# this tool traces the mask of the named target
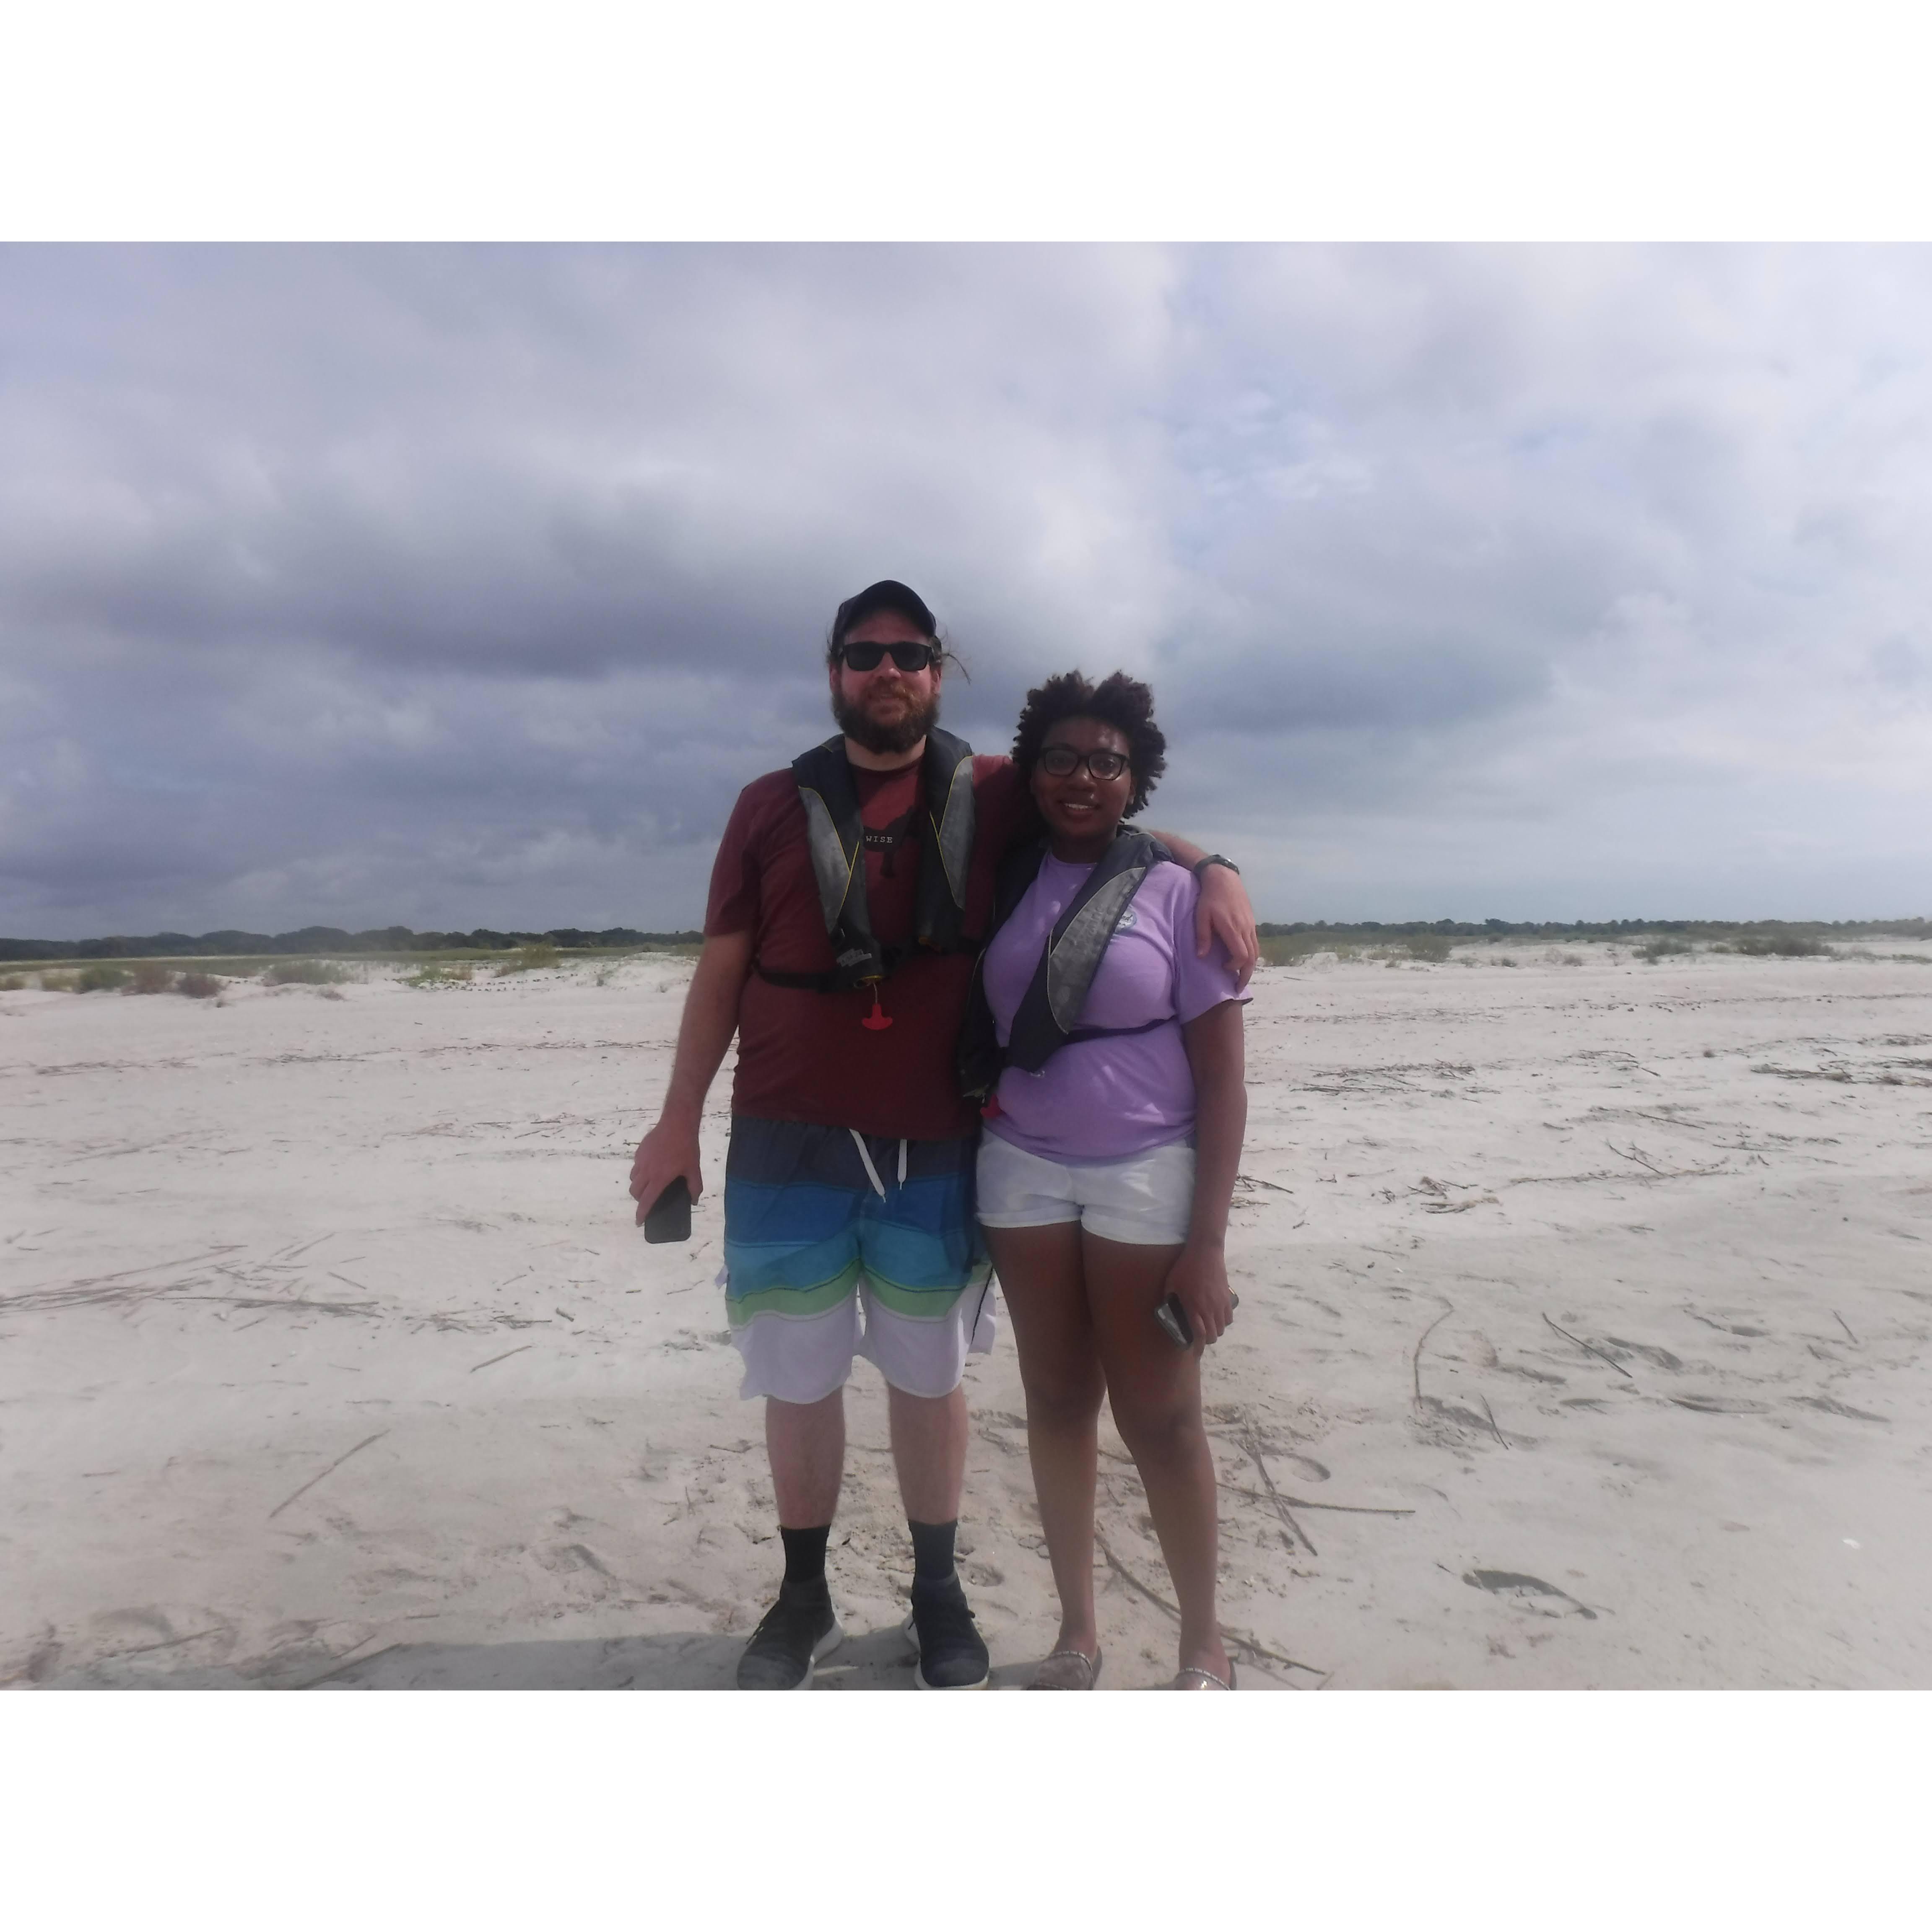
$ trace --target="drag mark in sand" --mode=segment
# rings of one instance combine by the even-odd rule
[[[1724,1172],[1721,1162],[1703,1166],[1668,1170],[1658,1168],[1644,1149],[1634,1142],[1629,1149],[1621,1148],[1606,1139],[1605,1144],[1614,1154],[1642,1166],[1652,1177],[1658,1179],[1700,1177]]]
[[[1488,1420],[1490,1428],[1499,1444],[1507,1450],[1511,1446],[1504,1436],[1497,1424],[1490,1403],[1486,1394],[1479,1396],[1482,1401],[1485,1414]]]
[[[1560,1327],[1544,1313],[1542,1318],[1552,1329],[1577,1346],[1605,1362],[1628,1379],[1634,1380],[1630,1372],[1611,1357]]]
[[[1135,1591],[1178,1622],[1180,1617],[1180,1609],[1145,1583],[1118,1557],[1096,1527],[1095,1545],[1111,1570]],[[1221,1634],[1228,1642],[1256,1658],[1264,1658],[1290,1669],[1305,1671],[1325,1683],[1333,1673],[1275,1652],[1249,1636],[1222,1624]]]
[[[1294,1540],[1298,1539],[1307,1549],[1311,1556],[1318,1556],[1318,1552],[1292,1514],[1276,1487],[1265,1462],[1250,1418],[1244,1421],[1241,1440],[1244,1448],[1259,1472],[1270,1501],[1288,1534],[1284,1538],[1292,1554]]]
[[[376,1432],[346,1451],[316,1476],[306,1483],[269,1513],[268,1520],[272,1520],[355,1455],[389,1432],[386,1430]]]
[[[1413,1508],[1347,1505],[1334,1502],[1315,1501],[1297,1496],[1284,1497],[1282,1500],[1294,1507],[1343,1513],[1397,1516],[1411,1516],[1417,1513]],[[1271,1499],[1262,1492],[1223,1481],[1217,1481],[1217,1488],[1226,1493],[1258,1502],[1268,1502]]]
[[[1479,1415],[1468,1408],[1424,1394],[1420,1385],[1420,1362],[1423,1350],[1431,1335],[1454,1311],[1454,1304],[1449,1304],[1419,1338],[1413,1353],[1412,1363],[1414,1406],[1417,1409],[1459,1427],[1471,1428],[1480,1434],[1486,1426],[1500,1445],[1506,1450],[1510,1447],[1498,1426],[1486,1396],[1482,1398],[1485,1414]]]
[[[1423,1402],[1424,1398],[1420,1384],[1420,1360],[1423,1349],[1430,1336],[1454,1311],[1453,1304],[1449,1304],[1424,1332],[1415,1346],[1412,1356],[1412,1378],[1414,1401],[1419,1407]]]
[[[1598,1612],[1563,1590],[1540,1579],[1525,1574],[1478,1569],[1464,1574],[1461,1580],[1471,1586],[1527,1604],[1537,1598],[1554,1598],[1569,1605],[1586,1620],[1596,1621]]]
[[[514,1355],[534,1347],[535,1344],[526,1344],[490,1358],[482,1363],[474,1365],[469,1372],[472,1374]]]

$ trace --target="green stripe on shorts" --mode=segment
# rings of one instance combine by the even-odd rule
[[[734,1328],[743,1325],[757,1315],[770,1312],[794,1318],[806,1318],[828,1312],[854,1293],[861,1268],[856,1258],[836,1276],[815,1286],[802,1288],[786,1286],[775,1286],[740,1296],[727,1292],[726,1306],[728,1321]]]
[[[975,1277],[962,1288],[909,1288],[885,1280],[869,1268],[866,1271],[866,1282],[873,1298],[880,1306],[896,1315],[915,1318],[939,1320],[949,1317],[963,1294],[976,1292],[983,1286],[991,1268],[989,1264],[975,1270]]]

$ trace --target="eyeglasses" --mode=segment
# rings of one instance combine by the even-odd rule
[[[857,672],[868,672],[877,668],[888,651],[897,670],[909,675],[928,668],[937,662],[941,652],[938,645],[922,642],[896,642],[889,645],[874,643],[844,644],[838,649],[845,666]]]
[[[1084,764],[1094,780],[1104,782],[1118,778],[1129,768],[1130,760],[1126,755],[1114,751],[1100,749],[1081,754],[1066,745],[1054,745],[1041,750],[1036,761],[1040,770],[1055,778],[1069,777]]]

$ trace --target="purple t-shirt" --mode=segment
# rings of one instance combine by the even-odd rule
[[[1114,1160],[1186,1138],[1195,1125],[1196,1091],[1180,1026],[1228,1000],[1246,1000],[1218,939],[1205,959],[1197,957],[1193,931],[1199,884],[1183,866],[1162,862],[1150,869],[1101,960],[1078,1022],[1086,1027],[1133,1028],[1167,1016],[1174,1022],[1144,1033],[1064,1046],[1036,1075],[1007,1067],[996,1089],[1000,1110],[987,1123],[987,1130],[1034,1154],[1058,1161]],[[1032,885],[987,950],[984,984],[1003,1046],[1054,926],[1089,877],[1093,866],[1062,862],[1048,855]]]

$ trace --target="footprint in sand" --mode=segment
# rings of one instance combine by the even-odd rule
[[[1510,1599],[1543,1616],[1560,1616],[1574,1614],[1594,1622],[1598,1613],[1558,1587],[1536,1577],[1523,1574],[1479,1569],[1463,1574],[1462,1580],[1466,1584]]]

